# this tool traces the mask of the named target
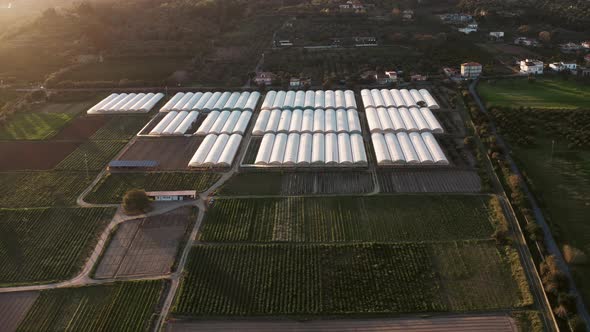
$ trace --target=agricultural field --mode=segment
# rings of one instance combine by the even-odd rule
[[[0,271],[0,283],[4,285],[37,282],[47,282],[67,279],[77,273],[96,244],[98,236],[110,221],[116,209],[110,208],[44,208],[42,209],[24,209],[20,210],[6,209],[0,209],[0,236],[4,245],[0,253],[0,263],[3,267]]]
[[[58,170],[64,170],[83,171],[87,169],[93,171],[99,171],[105,167],[125,146],[128,142],[124,141],[88,141],[81,145],[58,164],[55,168]]]
[[[72,104],[50,104],[45,106],[38,110],[27,112],[21,112],[11,115],[6,123],[0,127],[0,140],[41,140],[50,138],[54,136],[73,119],[74,119],[79,112],[86,110],[89,105],[88,103],[76,103]]]
[[[88,202],[101,204],[102,203],[119,203],[127,191],[131,189],[143,189],[147,191],[188,190],[195,190],[198,192],[203,192],[220,179],[220,175],[215,173],[198,173],[194,172],[186,173],[165,173],[117,173],[107,174],[88,195],[85,199]]]
[[[590,108],[590,86],[580,84],[572,80],[565,80],[558,78],[540,78],[531,83],[526,79],[519,78],[515,79],[498,80],[491,82],[481,82],[478,87],[478,91],[483,100],[490,106],[523,107],[527,107],[541,109],[571,109]]]
[[[477,172],[472,170],[450,169],[401,169],[382,169],[377,172],[377,176],[381,192],[386,193],[478,193],[482,190],[481,180]]]
[[[374,188],[373,178],[370,172],[353,172],[349,171],[339,172],[330,171],[318,172],[276,172],[269,171],[265,172],[248,172],[238,173],[223,185],[218,193],[223,196],[258,195],[289,195],[312,194],[359,194],[371,192]]]
[[[202,142],[205,137],[172,137],[144,138],[140,137],[127,149],[119,159],[124,160],[155,160],[159,162],[158,169],[163,170],[187,170],[189,162]]]
[[[108,278],[151,275],[156,276],[171,272],[175,259],[191,223],[190,218],[194,213],[190,207],[184,207],[165,214],[126,222],[119,226],[107,247],[94,274],[94,278]]]
[[[78,66],[59,75],[56,79],[57,82],[63,81],[86,82],[90,80],[97,81],[113,81],[117,83],[121,80],[140,81],[151,81],[149,82],[163,81],[170,77],[176,70],[182,70],[190,59],[181,57],[124,57],[120,58],[107,58],[103,63],[89,63]]]
[[[146,331],[151,327],[156,309],[165,285],[165,281],[144,281],[140,282],[125,282],[105,285],[43,291],[18,328],[21,331],[57,331],[61,330],[80,331]]]
[[[18,292],[16,293],[4,293],[0,294],[0,325],[3,331],[11,332],[16,330],[18,326],[34,303],[39,296],[39,292]]]
[[[417,196],[397,195],[391,196],[351,197],[273,198],[216,199],[206,216],[199,235],[201,241],[210,242],[320,242],[365,242],[369,241],[388,242],[438,241],[449,241],[467,239],[487,239],[493,234],[496,221],[490,206],[491,196],[447,196],[425,195]]]
[[[63,206],[72,206],[76,204],[77,197],[90,185],[97,174],[91,171],[88,176],[83,172],[19,172],[17,173],[0,173],[0,193],[0,207],[9,208],[40,207]]]
[[[5,157],[0,159],[0,170],[5,171],[44,170],[51,170],[65,158],[78,148],[80,142],[64,141],[4,141],[0,143],[0,155]]]
[[[92,140],[128,140],[132,138],[146,125],[149,120],[149,115],[117,115],[108,118],[106,124],[96,131],[90,138]]]
[[[526,281],[521,289],[516,279],[523,278],[524,272],[519,267],[512,271],[509,254],[488,239],[488,241],[410,244],[381,244],[369,243],[337,245],[306,244],[228,245],[198,245],[191,251],[182,284],[177,295],[174,313],[180,315],[207,316],[278,315],[315,315],[405,313],[486,310],[517,308],[532,305],[532,298]]]

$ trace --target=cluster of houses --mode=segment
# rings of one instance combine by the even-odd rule
[[[586,42],[576,43],[570,42],[558,45],[560,46],[560,50],[565,53],[575,53],[579,51],[589,51],[590,49],[590,41],[584,41]]]
[[[450,13],[448,14],[443,14],[439,15],[439,17],[443,23],[457,26],[458,31],[467,34],[478,31],[478,24],[472,15],[465,14],[459,13]]]
[[[375,7],[375,4],[364,4],[362,1],[358,0],[347,0],[346,2],[339,5],[339,9],[341,13],[349,13],[362,14],[366,13],[369,8],[371,8]]]

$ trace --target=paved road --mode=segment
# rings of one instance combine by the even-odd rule
[[[545,243],[547,250],[550,254],[555,256],[558,265],[563,272],[565,272],[569,280],[571,292],[576,295],[578,312],[580,316],[585,320],[586,324],[590,329],[590,317],[581,295],[575,284],[574,279],[568,266],[563,257],[558,245],[552,235],[551,230],[545,219],[541,209],[525,181],[521,181],[521,188],[525,195],[534,214],[536,221],[542,229],[544,234]],[[469,91],[476,102],[481,112],[489,116],[490,129],[492,130],[492,134],[497,138],[497,143],[509,164],[511,171],[522,178],[522,174],[511,156],[509,146],[498,133],[496,126],[476,91],[477,81],[475,81],[469,85]]]
[[[493,332],[518,332],[515,320],[505,314],[483,315],[468,315],[446,316],[427,318],[420,318],[416,317],[391,319],[387,318],[379,319],[344,319],[303,321],[281,320],[253,320],[231,321],[174,321],[168,324],[165,330],[167,332],[217,331],[265,332],[276,331],[305,332],[334,332],[338,331],[347,332],[359,331],[378,332],[466,332],[470,331]]]

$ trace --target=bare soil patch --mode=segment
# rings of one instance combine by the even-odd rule
[[[39,295],[39,292],[20,292],[18,293],[10,293],[0,294],[0,330],[4,332],[11,332],[16,331],[18,326],[27,314]]]
[[[109,278],[135,276],[158,275],[170,272],[175,259],[178,248],[190,224],[191,209],[187,207],[175,210],[167,214],[130,221],[122,224],[111,241],[95,273],[95,278]]]
[[[184,170],[188,168],[188,163],[205,137],[159,137],[157,138],[138,138],[119,159],[122,160],[154,160],[159,162],[158,170]]]
[[[109,117],[103,116],[81,116],[76,118],[72,121],[62,130],[55,136],[54,135],[53,140],[86,140],[107,123]]]
[[[79,146],[81,142],[24,141],[23,141],[6,141],[0,143],[0,171],[21,170],[47,170],[52,169]]]

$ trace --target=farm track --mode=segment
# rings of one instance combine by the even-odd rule
[[[415,332],[479,331],[486,332],[514,332],[518,331],[516,324],[513,319],[504,313],[492,313],[490,314],[437,316],[426,318],[415,317],[388,319],[345,319],[301,321],[285,320],[260,320],[222,321],[206,320],[197,322],[180,320],[171,322],[164,331],[169,332],[216,331],[238,330],[247,332],[252,331],[284,331],[303,332],[358,331],[379,332],[383,331],[398,332],[406,331]]]

